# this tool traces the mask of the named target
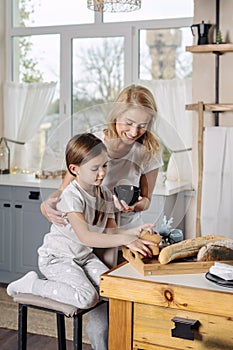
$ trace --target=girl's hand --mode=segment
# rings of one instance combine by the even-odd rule
[[[127,245],[125,246],[127,247],[142,254],[143,256],[148,257],[146,256],[151,257],[153,256],[152,252],[149,248],[148,245],[157,245],[154,243],[146,240],[138,239],[134,241]]]
[[[65,214],[61,212],[56,209],[56,205],[60,200],[60,198],[58,197],[51,197],[46,200],[47,201],[42,202],[41,207],[42,214],[48,219],[48,221],[53,223],[59,226],[64,226],[67,222],[66,217],[65,219]]]
[[[127,232],[128,234],[137,235],[135,236],[140,237],[141,232],[145,230],[146,231],[148,231],[152,236],[154,233],[154,232],[152,228],[156,227],[155,226],[155,224],[151,223],[146,223],[148,224],[144,224],[137,227],[128,229]]]
[[[142,200],[142,198],[143,197],[139,196],[138,200],[134,205],[130,206],[123,200],[120,201],[117,197],[116,195],[113,195],[114,204],[117,209],[122,212],[134,212],[135,210],[135,208],[138,203],[138,202]]]

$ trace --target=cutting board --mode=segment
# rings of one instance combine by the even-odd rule
[[[205,261],[207,262],[196,261],[192,258],[184,260],[179,260],[163,265],[159,263],[157,257],[151,258],[143,258],[141,254],[137,252],[133,251],[126,247],[122,247],[123,257],[136,269],[144,276],[151,275],[179,274],[187,274],[204,273],[208,272],[210,267],[214,265],[214,261]],[[221,261],[228,264],[233,265],[233,260],[231,261]]]

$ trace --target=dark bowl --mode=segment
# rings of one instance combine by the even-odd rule
[[[120,200],[124,200],[128,205],[133,205],[136,201],[137,203],[138,198],[140,195],[140,188],[132,185],[119,185],[115,187],[114,188],[114,192],[118,199]]]

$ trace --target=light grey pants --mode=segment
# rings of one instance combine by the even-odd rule
[[[84,309],[94,306],[99,300],[99,289],[100,275],[109,269],[92,253],[84,260],[75,262],[70,258],[60,258],[53,256],[45,257],[39,257],[39,269],[48,280],[39,279],[34,282],[32,292],[37,295],[53,299],[57,301],[73,305],[79,308]],[[105,303],[87,314],[87,320],[86,332],[94,350],[107,350],[108,334],[107,303]]]

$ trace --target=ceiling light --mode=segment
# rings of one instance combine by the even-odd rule
[[[87,0],[87,5],[88,9],[100,12],[128,12],[137,10],[141,8],[141,0]]]

